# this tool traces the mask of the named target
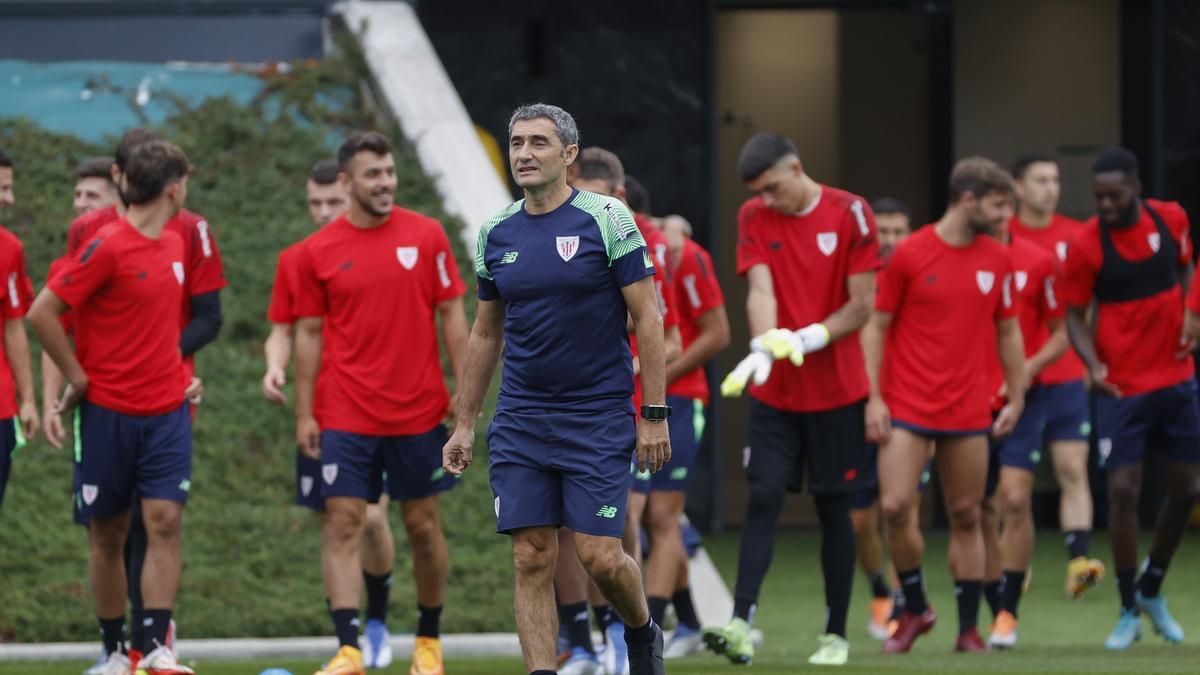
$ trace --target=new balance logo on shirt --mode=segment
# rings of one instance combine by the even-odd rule
[[[508,251],[503,254],[498,264],[509,264],[513,263],[517,260],[519,253],[518,251]]]

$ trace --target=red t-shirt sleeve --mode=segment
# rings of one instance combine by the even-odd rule
[[[26,315],[32,302],[32,283],[27,274],[23,247],[18,241],[5,267],[4,272],[5,285],[4,294],[4,319],[20,319]]]
[[[84,304],[113,274],[116,268],[116,261],[111,249],[102,238],[96,237],[86,244],[78,255],[71,258],[48,283],[48,288],[74,309]]]
[[[677,299],[671,279],[665,274],[665,270],[657,269],[654,278],[654,286],[659,296],[660,308],[663,318],[663,328],[667,329],[679,326],[680,322]]]
[[[1194,274],[1191,283],[1186,302],[1186,308],[1194,312],[1200,313],[1200,274]]]
[[[1192,261],[1192,256],[1190,236],[1190,224],[1188,216],[1185,210],[1176,204],[1175,210],[1176,214],[1175,218],[1171,222],[1175,230],[1173,233],[1178,243],[1179,259],[1179,264],[1183,267],[1188,266]]]
[[[1003,257],[1003,263],[1000,267],[998,276],[1001,280],[1001,293],[994,312],[995,319],[999,320],[1014,317],[1019,313],[1019,300],[1016,296],[1016,290],[1014,285],[1011,259],[1006,253]]]
[[[1066,309],[1065,305],[1059,297],[1062,290],[1062,277],[1060,267],[1055,259],[1047,258],[1045,264],[1045,272],[1042,278],[1042,288],[1039,294],[1039,309],[1045,320],[1050,321],[1064,318]]]
[[[214,236],[206,220],[198,220],[193,229],[190,250],[189,271],[191,280],[190,291],[193,296],[209,293],[222,289],[227,284],[223,271],[223,262]]]
[[[698,317],[723,304],[723,294],[717,281],[709,255],[698,248],[691,251],[685,250],[677,272],[675,288],[677,302],[686,302],[690,316]]]
[[[1085,306],[1090,304],[1093,296],[1095,279],[1098,269],[1099,256],[1098,243],[1092,236],[1091,229],[1076,236],[1070,245],[1064,267],[1064,297],[1066,304],[1073,306]]]
[[[882,266],[882,261],[879,255],[874,215],[869,206],[860,199],[855,199],[851,204],[846,216],[851,222],[850,256],[848,274],[856,274],[879,270]]]
[[[738,237],[736,249],[737,261],[737,271],[738,275],[744,275],[755,265],[768,263],[768,258],[764,246],[764,242],[760,241],[754,222],[754,214],[758,211],[748,203],[742,206],[738,215]]]
[[[327,312],[327,300],[325,287],[318,276],[314,257],[306,246],[298,252],[296,259],[294,285],[293,311],[296,318],[324,316]]]
[[[84,243],[81,239],[83,229],[82,224],[78,218],[70,224],[68,230],[66,255],[68,258],[73,256]]]
[[[900,245],[893,253],[888,264],[878,276],[875,306],[876,310],[889,313],[895,313],[902,303],[906,293],[909,279],[907,247]]]
[[[296,256],[285,251],[279,254],[267,315],[268,321],[279,324],[293,324],[297,318],[294,309],[293,289],[295,273],[290,269]]]
[[[465,295],[466,287],[458,269],[456,260],[445,232],[439,223],[434,238],[434,246],[437,278],[434,285],[435,289],[435,303],[439,303]]]

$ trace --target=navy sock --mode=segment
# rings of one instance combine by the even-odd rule
[[[976,580],[955,580],[955,591],[959,616],[959,636],[964,634],[977,627],[979,603],[982,589],[982,581]]]
[[[898,572],[904,594],[906,610],[915,615],[921,615],[926,611],[927,605],[921,568],[917,567],[912,570]]]
[[[628,644],[649,644],[653,642],[655,635],[655,629],[657,625],[653,620],[648,620],[645,625],[637,628],[627,626],[625,632],[625,639]]]
[[[539,670],[535,671],[531,671],[530,675],[556,675],[556,671],[548,670]]]
[[[1017,615],[1017,608],[1023,592],[1024,581],[1027,573],[1023,570],[1017,571],[1005,570],[1004,574],[1003,589],[1003,608],[1011,613],[1015,618]]]
[[[885,570],[881,568],[867,575],[872,589],[873,597],[876,599],[888,598],[891,594],[891,590],[888,586],[885,574]]]
[[[658,624],[661,624],[665,615],[667,605],[669,604],[669,599],[662,597],[648,596],[646,599],[651,620]]]
[[[146,654],[166,643],[166,637],[172,615],[172,609],[147,609],[143,610],[144,617],[143,621],[144,631],[141,647],[142,654]]]
[[[145,627],[144,629],[145,614],[144,610],[136,606],[131,609],[129,637],[129,647],[140,650],[145,638]]]
[[[435,638],[440,637],[440,617],[442,610],[442,606],[430,608],[418,605],[419,616],[416,636]]]
[[[1158,596],[1169,564],[1169,562],[1157,561],[1147,558],[1145,565],[1138,581],[1138,589],[1144,597],[1150,598]]]
[[[1001,579],[984,583],[983,595],[994,618],[1003,608],[1003,592],[1005,580],[1003,577]]]
[[[1088,556],[1090,547],[1090,532],[1086,530],[1071,530],[1066,532],[1065,539],[1069,559]]]
[[[1137,589],[1136,576],[1136,570],[1122,570],[1118,569],[1116,573],[1120,597],[1122,607],[1127,610],[1137,611],[1135,593]]]
[[[594,605],[593,610],[597,625],[603,634],[611,624],[618,620],[609,605]]]
[[[374,620],[386,623],[390,589],[392,578],[392,574],[374,575],[363,571],[364,585],[367,598],[367,606],[366,617],[368,621]]]
[[[892,590],[892,594],[893,606],[892,613],[890,618],[898,621],[906,607],[905,598],[903,587]]]
[[[107,655],[118,651],[125,652],[124,639],[125,617],[121,616],[113,619],[106,619],[98,617],[100,625],[105,653]]]
[[[592,643],[587,603],[585,601],[566,605],[559,605],[558,609],[560,625],[565,631],[570,647],[574,648],[578,647],[584,649],[590,653],[595,653]]]
[[[734,617],[744,619],[748,624],[752,624],[757,605],[756,602],[745,599],[735,598]]]
[[[675,592],[672,598],[672,604],[674,605],[677,618],[680,624],[686,627],[697,630],[701,627],[693,604],[689,586]]]
[[[350,646],[357,649],[360,625],[359,618],[359,612],[357,608],[347,608],[343,609],[332,609],[330,613],[340,646]]]

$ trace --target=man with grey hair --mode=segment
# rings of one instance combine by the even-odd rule
[[[554,673],[557,621],[552,584],[557,553],[557,529],[564,525],[574,531],[579,560],[625,624],[630,672],[635,675],[664,673],[662,631],[650,618],[637,564],[621,547],[632,455],[641,469],[656,471],[670,459],[662,320],[652,280],[655,269],[633,217],[619,200],[568,187],[565,173],[578,155],[578,134],[573,118],[559,107],[537,104],[517,108],[509,125],[509,162],[513,177],[526,196],[497,213],[480,230],[476,258],[479,307],[468,345],[454,433],[444,449],[444,468],[458,476],[471,464],[476,420],[503,347],[505,364],[496,413],[487,433],[498,532],[511,534],[516,582],[514,610],[526,668],[533,675]],[[631,401],[634,377],[626,321],[631,314],[639,347],[644,406],[636,422]]]

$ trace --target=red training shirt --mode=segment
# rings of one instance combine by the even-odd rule
[[[1098,359],[1108,367],[1108,381],[1118,387],[1124,396],[1131,396],[1175,385],[1194,376],[1193,358],[1175,359],[1181,345],[1184,295],[1178,284],[1168,290],[1146,298],[1122,302],[1097,303],[1094,332]],[[1103,259],[1098,218],[1092,217],[1070,246],[1066,263],[1066,302],[1073,306],[1086,306],[1091,303],[1095,284]],[[1116,252],[1127,261],[1145,260],[1155,253],[1161,243],[1158,229],[1148,213],[1143,208],[1140,220],[1130,227],[1108,229]],[[1184,269],[1191,261],[1188,216],[1179,204],[1146,199],[1146,203],[1161,216],[1176,243],[1179,269]]]
[[[323,362],[325,428],[367,435],[387,436],[423,434],[440,423],[450,401],[443,379],[437,343],[435,310],[439,303],[462,296],[466,290],[442,225],[435,219],[395,206],[389,218],[377,228],[359,229],[343,215],[304,240],[299,255],[295,305],[296,317],[322,317],[327,330],[322,350],[329,355]]]
[[[660,313],[663,319],[663,332],[680,325],[680,320],[670,267],[669,245],[665,235],[644,216],[640,214],[634,214],[634,221],[646,242],[647,250],[651,253],[655,266],[653,283],[658,300]],[[632,400],[635,412],[640,415],[641,399],[641,378],[640,373],[634,377],[634,392]],[[635,358],[638,354],[636,332],[629,333],[631,356]]]
[[[777,327],[796,330],[826,319],[850,300],[846,280],[852,275],[880,270],[881,266],[873,214],[864,198],[824,184],[817,200],[804,213],[786,214],[766,206],[759,195],[744,202],[738,214],[737,272],[745,276],[754,265],[766,265],[771,272],[777,306]],[[762,386],[750,385],[750,395],[777,409],[795,412],[811,412],[839,408],[864,399],[870,391],[857,331],[806,357],[803,366],[797,367],[786,360],[776,360],[769,378]]]
[[[162,414],[177,409],[183,402],[189,379],[183,368],[180,350],[179,294],[186,281],[183,243],[177,233],[165,229],[159,239],[149,239],[123,218],[104,227],[48,281],[48,288],[66,302],[75,312],[76,353],[90,381],[85,397],[92,403],[124,414],[143,416]]]
[[[301,259],[300,249],[305,241],[300,241],[286,248],[279,254],[267,317],[269,322],[273,323],[291,325],[299,318],[296,314],[295,305],[298,269]],[[327,371],[326,363],[330,352],[329,348],[323,348],[320,366],[314,388],[313,414],[319,425],[323,425],[323,416],[325,387],[323,374]],[[328,344],[330,339],[328,323],[323,323],[322,330],[323,344]]]
[[[1011,235],[1025,239],[1052,253],[1060,269],[1058,276],[1062,276],[1061,268],[1065,263],[1069,245],[1084,227],[1084,223],[1055,212],[1048,227],[1036,228],[1028,225],[1015,216],[1010,220],[1009,227]],[[1068,347],[1062,356],[1043,370],[1039,377],[1039,381],[1046,385],[1052,385],[1079,380],[1084,377],[1086,369],[1082,361],[1072,347]]]
[[[978,235],[969,246],[954,247],[941,240],[932,224],[918,230],[897,246],[880,278],[875,309],[894,315],[886,337],[880,391],[894,419],[929,429],[945,431],[980,431],[991,427],[990,399],[994,391],[988,374],[993,372],[998,361],[996,322],[1018,314],[1011,290],[1012,263],[1007,247],[989,236]]]
[[[673,285],[678,308],[680,330],[683,348],[687,349],[700,334],[698,319],[708,312],[723,305],[724,299],[711,258],[703,248],[690,238],[685,238],[678,267],[675,272]],[[668,395],[700,400],[706,406],[709,401],[709,389],[704,367],[700,366],[682,375],[667,386]]]
[[[1027,359],[1037,353],[1050,338],[1050,321],[1063,319],[1065,315],[1065,304],[1060,301],[1061,283],[1059,267],[1052,254],[1032,242],[1012,235],[1008,246],[1013,268],[1012,287],[1018,309],[1018,318],[1024,344],[1025,355]],[[994,360],[993,394],[1005,383],[1003,369],[998,359]],[[994,410],[1002,407],[1004,401],[998,398],[993,403]],[[1034,380],[1034,384],[1045,384],[1040,372]]]
[[[28,276],[22,242],[8,229],[0,225],[0,276],[3,280],[3,289],[0,293],[0,303],[3,307],[0,314],[5,321],[23,319],[32,303],[33,295],[32,283]],[[18,409],[16,397],[15,375],[7,358],[6,349],[0,348],[0,419],[8,419],[16,416]]]

